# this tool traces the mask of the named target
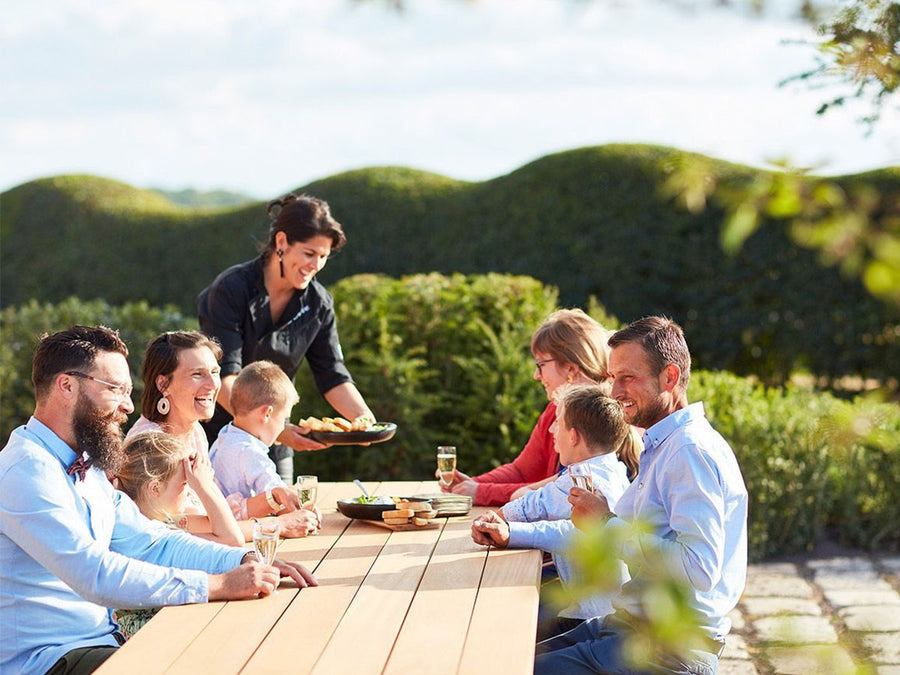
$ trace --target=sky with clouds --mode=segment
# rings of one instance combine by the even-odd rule
[[[381,165],[410,166],[465,180],[482,180],[505,174],[547,153],[614,142],[663,144],[755,166],[786,156],[799,166],[820,165],[819,174],[837,174],[900,165],[900,114],[891,109],[869,137],[855,120],[867,110],[858,106],[819,117],[813,112],[830,93],[777,83],[814,65],[812,48],[785,42],[813,38],[812,29],[786,18],[753,19],[736,10],[686,10],[652,0],[407,0],[404,12],[393,11],[389,2],[266,0],[32,0],[7,4],[0,27],[0,149],[0,191],[41,176],[89,172],[141,187],[231,189],[264,199],[344,170]]]

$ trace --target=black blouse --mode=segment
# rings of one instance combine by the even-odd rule
[[[224,352],[221,360],[222,376],[237,374],[245,364],[266,359],[277,364],[293,379],[303,360],[307,358],[318,388],[323,394],[333,388],[352,379],[345,365],[336,327],[333,297],[319,282],[313,280],[306,289],[296,292],[288,304],[277,324],[272,322],[269,297],[263,281],[263,261],[261,257],[224,270],[198,297],[198,314],[201,331],[219,340]]]

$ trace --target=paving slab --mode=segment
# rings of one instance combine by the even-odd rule
[[[900,633],[871,633],[867,634],[862,637],[862,643],[864,647],[871,655],[871,659],[874,663],[881,664],[895,664],[900,666]]]
[[[884,606],[885,605],[900,606],[900,594],[894,591],[855,589],[829,589],[823,591],[826,602],[836,609],[872,605]]]
[[[722,658],[728,659],[745,660],[750,660],[751,657],[747,647],[747,643],[744,637],[736,634],[730,633],[726,638],[726,646]]]
[[[744,630],[746,625],[744,617],[740,609],[737,607],[729,613],[728,616],[732,623],[731,630],[729,637],[736,632],[740,632]]]
[[[851,607],[842,609],[839,613],[848,629],[853,631],[872,632],[891,632],[900,631],[900,609],[896,606],[891,605],[887,606],[873,606]]]
[[[900,575],[900,556],[885,556],[878,559],[878,563],[881,568],[894,575]]]
[[[757,668],[751,661],[726,659],[719,659],[717,674],[720,675],[759,675]]]
[[[786,562],[762,562],[758,563],[748,564],[748,575],[764,574],[779,575],[795,576],[799,574],[799,569],[798,564]]]
[[[781,647],[769,649],[766,653],[776,673],[780,675],[808,675],[822,673],[827,673],[831,675],[856,675],[857,668],[847,651],[839,647],[831,645],[827,646],[817,646]]]
[[[872,561],[866,557],[858,556],[842,556],[837,557],[809,560],[806,566],[815,571],[830,572],[834,573],[853,572],[874,571],[875,567]]]
[[[829,571],[816,573],[812,581],[823,590],[873,590],[883,592],[889,592],[893,590],[890,584],[873,571],[857,571],[838,574]]]
[[[882,665],[877,667],[876,671],[877,675],[900,675],[900,665]]]
[[[789,643],[801,645],[810,644],[833,644],[837,642],[837,633],[827,617],[784,615],[754,619],[752,623],[757,632],[758,638],[761,642],[772,643]]]
[[[752,616],[768,616],[782,614],[803,615],[822,616],[822,610],[817,602],[811,599],[787,597],[746,597],[742,599],[741,604],[746,612]]]
[[[755,597],[781,597],[814,598],[814,589],[803,577],[780,574],[759,573],[759,574],[748,575],[744,596]]]

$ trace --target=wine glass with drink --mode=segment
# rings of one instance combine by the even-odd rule
[[[455,475],[456,463],[456,446],[439,446],[437,449],[437,463],[440,474],[440,481],[443,485],[448,486],[452,483]]]
[[[302,508],[314,509],[317,499],[318,478],[314,475],[302,475],[297,477],[295,484],[295,488]]]
[[[594,494],[594,488],[592,478],[592,474],[590,465],[586,463],[577,463],[569,466],[569,474],[572,479],[573,485]]]
[[[275,559],[279,542],[280,526],[276,518],[267,518],[263,519],[255,519],[252,534],[254,548],[259,562],[271,566]]]

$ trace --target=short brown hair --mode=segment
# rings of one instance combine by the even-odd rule
[[[151,340],[147,346],[142,366],[141,375],[144,387],[141,400],[141,411],[143,416],[152,422],[160,422],[165,418],[156,408],[162,394],[155,383],[160,374],[166,377],[171,376],[178,366],[180,351],[201,347],[208,347],[218,362],[223,354],[221,347],[215,339],[196,331],[170,331],[162,334]]]
[[[128,357],[128,349],[116,331],[104,326],[90,326],[76,325],[68,329],[53,334],[43,333],[36,349],[32,367],[32,381],[37,399],[43,398],[50,390],[57,375],[72,371],[87,371],[91,369],[99,352],[113,352]]]
[[[269,361],[262,360],[252,363],[243,368],[233,382],[230,401],[231,406],[235,415],[247,413],[260,407],[270,405],[276,409],[294,405],[299,401],[299,397],[291,380],[280,367]]]
[[[681,327],[670,318],[659,316],[652,316],[639,319],[613,334],[609,341],[610,348],[629,343],[639,343],[649,358],[656,376],[669,364],[677,365],[681,372],[679,384],[683,390],[687,390],[690,377],[691,363],[690,353]]]
[[[628,426],[624,418],[622,407],[618,402],[607,395],[602,387],[594,385],[573,386],[566,391],[560,403],[563,407],[564,420],[567,427],[576,430],[585,440],[588,447],[599,449],[616,450],[627,434]]]

